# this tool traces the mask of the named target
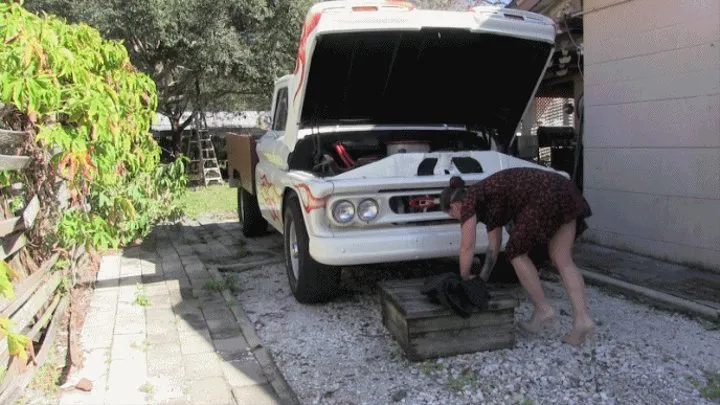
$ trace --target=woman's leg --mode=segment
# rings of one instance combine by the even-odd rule
[[[534,306],[534,311],[531,320],[527,323],[521,323],[520,326],[527,331],[534,333],[538,332],[544,325],[550,322],[554,319],[554,311],[547,301],[543,289],[537,270],[532,261],[527,254],[523,254],[512,259],[511,262],[522,286],[527,293]]]
[[[593,330],[594,326],[592,321],[588,314],[586,303],[586,289],[582,275],[576,266],[572,258],[572,249],[575,239],[576,225],[576,221],[574,220],[563,225],[553,237],[549,243],[549,254],[560,275],[571,302],[573,313],[573,327],[571,332],[564,338],[564,342],[577,345],[583,343],[587,334]]]

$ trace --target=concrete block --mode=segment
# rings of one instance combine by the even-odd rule
[[[91,310],[95,311],[106,312],[115,312],[118,302],[118,291],[117,287],[112,289],[106,289],[98,291],[99,290],[94,291],[91,299],[90,306]]]
[[[202,307],[203,314],[206,320],[215,320],[234,321],[235,320],[234,316],[230,310],[225,303],[220,304],[216,304],[208,305]]]
[[[111,350],[111,361],[122,360],[144,361],[146,358],[146,353],[147,345],[146,336],[143,332],[138,334],[115,335]]]
[[[142,306],[121,302],[118,306],[118,310],[115,322],[115,335],[122,334],[137,334],[146,332],[146,322],[145,313]]]
[[[226,339],[238,337],[241,337],[241,331],[237,323],[233,321],[227,320],[210,319],[206,321],[211,335],[213,339]]]
[[[184,333],[180,333],[180,343],[182,354],[185,355],[214,352],[215,348],[213,344],[208,329],[204,330]]]
[[[146,393],[141,391],[141,387],[147,383],[147,364],[145,359],[133,359],[131,360],[117,360],[111,362],[108,383],[108,387],[105,404],[111,405],[136,404],[146,404]]]
[[[244,337],[240,336],[224,339],[214,339],[213,343],[215,347],[218,352],[225,356],[229,356],[233,358],[246,354],[248,349],[248,344]]]
[[[257,360],[251,354],[246,354],[242,359],[238,360],[226,361],[222,363],[222,370],[229,383],[233,387],[243,387],[266,383],[267,379],[261,366]]]
[[[183,356],[183,363],[187,374],[189,378],[206,377],[223,377],[223,371],[221,367],[222,362],[216,353],[209,353],[202,353],[186,355]]]
[[[190,381],[190,394],[192,403],[196,405],[226,405],[235,404],[232,393],[229,386],[223,378],[217,377],[213,377],[209,378],[204,378]]]
[[[238,404],[243,405],[280,405],[282,403],[275,393],[271,385],[269,384],[264,384],[260,385],[233,388],[232,392],[234,397]]]

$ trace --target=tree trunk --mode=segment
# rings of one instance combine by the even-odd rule
[[[173,155],[177,156],[182,153],[182,134],[184,129],[181,125],[180,116],[170,116],[169,119],[171,126]]]

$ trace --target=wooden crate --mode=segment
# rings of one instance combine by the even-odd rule
[[[511,348],[515,346],[515,332],[514,317],[515,309],[519,304],[517,288],[498,286],[491,287],[491,300],[486,311],[474,310],[470,317],[464,318],[447,308],[431,303],[426,295],[422,294],[424,279],[386,281],[380,285],[380,294],[383,324],[391,332],[410,360],[415,361],[475,352]]]

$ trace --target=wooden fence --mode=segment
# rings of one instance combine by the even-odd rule
[[[70,298],[64,287],[67,271],[55,268],[60,254],[55,254],[43,263],[38,263],[31,257],[26,248],[28,241],[25,233],[32,228],[41,208],[37,195],[27,202],[24,184],[17,183],[3,189],[0,207],[0,236],[2,243],[0,250],[0,259],[6,261],[17,274],[17,279],[11,280],[15,291],[15,297],[12,301],[0,297],[0,316],[9,318],[13,324],[13,331],[27,336],[31,339],[35,360],[33,364],[31,355],[27,363],[16,356],[10,357],[6,337],[0,336],[0,404],[13,403],[20,396],[35,374],[46,362],[66,317]],[[28,133],[0,130],[0,171],[23,171],[32,161],[30,156],[18,156],[20,147]],[[61,209],[66,208],[69,200],[65,182],[58,182],[56,190]],[[25,207],[17,207],[18,203],[23,203]]]

